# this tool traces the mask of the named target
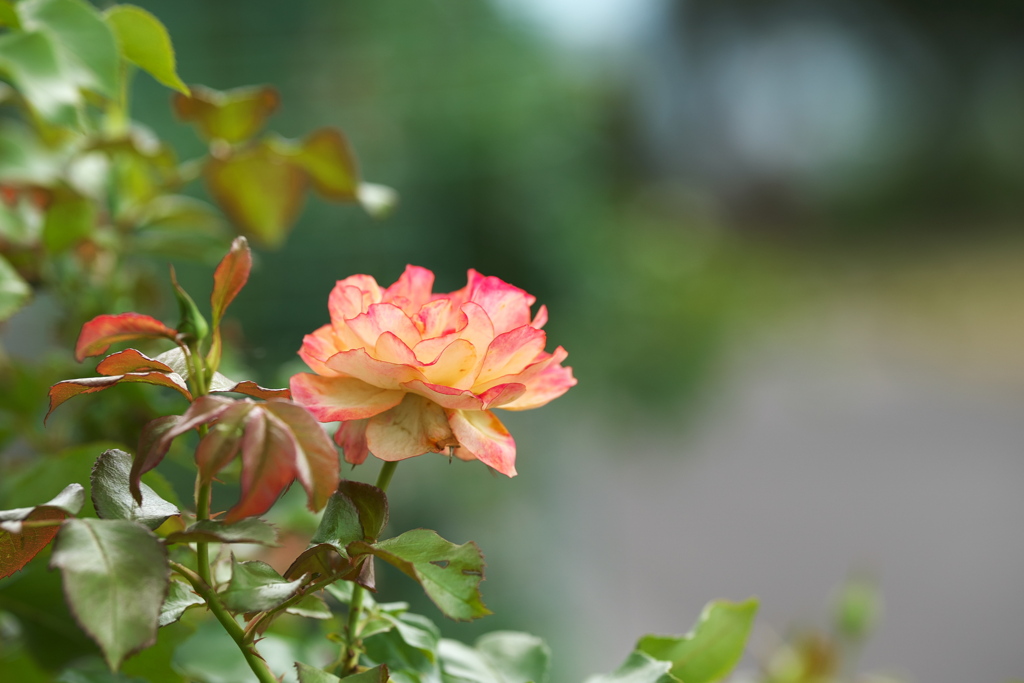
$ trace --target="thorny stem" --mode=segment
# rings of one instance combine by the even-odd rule
[[[210,585],[200,576],[186,567],[176,562],[170,562],[172,569],[187,579],[194,589],[205,601],[210,610],[239,648],[251,669],[260,683],[279,683],[278,679],[269,669],[266,663],[258,654],[252,645],[246,642],[243,629],[227,611]]]
[[[244,637],[247,642],[253,641],[262,623],[272,618],[274,615],[296,603],[306,596],[311,594],[334,582],[337,576],[327,576],[317,581],[310,583],[293,596],[273,609],[262,612],[251,620],[244,630]]]
[[[355,672],[358,665],[359,656],[357,627],[362,610],[362,605],[365,589],[356,582],[353,587],[346,628],[346,636],[347,645],[345,653],[342,659],[343,663],[342,677]],[[386,492],[397,466],[397,462],[385,461],[379,473],[376,485],[382,492]]]

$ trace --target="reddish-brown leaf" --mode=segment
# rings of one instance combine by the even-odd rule
[[[49,399],[50,407],[43,421],[60,405],[76,395],[99,392],[122,382],[135,383],[145,383],[169,387],[178,391],[191,401],[192,397],[183,378],[176,374],[157,371],[131,373],[120,375],[64,380],[53,385],[49,391]]]
[[[236,402],[226,398],[210,396],[202,396],[195,401],[183,415],[158,418],[147,424],[140,438],[139,448],[131,471],[129,483],[133,497],[141,504],[140,476],[157,466],[166,454],[175,438],[201,425],[214,421]]]
[[[135,349],[130,348],[106,357],[97,366],[97,371],[102,375],[110,376],[149,370],[171,373],[175,371],[170,366],[158,360],[149,357]]]
[[[222,318],[224,312],[246,283],[249,277],[252,265],[252,256],[245,237],[238,237],[233,241],[230,251],[218,265],[214,274],[214,283],[211,300],[212,319],[215,327]]]
[[[337,450],[317,420],[302,406],[291,401],[271,400],[265,404],[266,410],[283,423],[290,432],[295,444],[294,452],[296,476],[307,492],[310,510],[319,511],[338,487],[340,472],[340,464]]]
[[[25,528],[19,533],[0,533],[0,580],[20,570],[34,557],[53,540],[59,530],[59,524],[51,527]],[[31,522],[54,520],[64,520],[67,516],[66,512],[54,508],[38,507],[24,520]]]
[[[256,404],[246,401],[239,401],[225,411],[200,442],[196,452],[196,460],[202,480],[208,482],[238,454],[247,417]]]
[[[231,392],[244,394],[256,398],[265,399],[291,399],[290,389],[273,389],[263,387],[249,380],[245,380],[238,382],[230,379],[216,372],[211,382],[210,391],[215,392]]]
[[[102,354],[114,343],[134,339],[150,337],[161,337],[174,340],[178,332],[152,317],[136,313],[125,313],[114,315],[100,315],[84,325],[76,343],[75,356],[80,363],[86,357]]]

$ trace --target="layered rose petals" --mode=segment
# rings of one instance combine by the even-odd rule
[[[567,354],[560,346],[552,353],[545,352],[547,310],[543,306],[531,317],[535,297],[498,279],[469,270],[467,286],[449,294],[432,294],[433,274],[424,268],[408,266],[397,282],[385,290],[371,276],[357,275],[338,282],[328,299],[331,323],[306,336],[299,354],[313,372],[296,375],[291,380],[292,399],[308,408],[322,422],[342,422],[335,438],[351,464],[362,463],[370,452],[385,461],[396,461],[429,452],[450,452],[463,459],[476,459],[509,476],[515,476],[515,442],[491,408],[522,410],[538,407],[563,394],[576,383],[570,368],[561,365]]]

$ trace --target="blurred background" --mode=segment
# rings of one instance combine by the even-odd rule
[[[643,633],[686,631],[709,599],[761,597],[762,609],[745,666],[751,668],[794,626],[823,622],[833,591],[852,571],[876,577],[886,598],[884,621],[864,651],[864,666],[928,683],[1003,682],[1024,674],[1024,538],[1024,230],[1024,5],[999,0],[835,0],[485,0],[396,2],[139,0],[169,26],[184,80],[221,89],[267,82],[281,90],[283,104],[270,127],[289,137],[332,124],[347,131],[367,177],[398,189],[401,205],[386,222],[312,198],[285,249],[260,253],[252,281],[232,309],[247,356],[263,383],[281,385],[302,366],[295,354],[304,335],[327,321],[326,298],[336,279],[367,272],[388,285],[410,262],[436,271],[439,292],[460,288],[470,266],[523,287],[551,309],[550,346],[565,345],[580,385],[545,410],[507,415],[518,444],[519,477],[510,481],[476,465],[426,455],[399,466],[392,490],[394,529],[425,526],[456,542],[476,540],[489,558],[484,597],[496,615],[474,624],[445,624],[446,634],[468,639],[485,630],[512,628],[542,635],[554,648],[557,683],[615,668]],[[188,157],[204,147],[189,127],[172,119],[165,89],[139,76],[133,110]],[[398,575],[384,575],[384,595],[407,594],[420,612],[440,616]],[[182,265],[182,279],[200,300],[209,289],[209,269]],[[352,473],[365,481],[377,476],[372,463]]]

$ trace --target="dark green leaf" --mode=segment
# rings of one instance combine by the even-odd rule
[[[222,595],[225,606],[232,611],[241,612],[259,612],[273,609],[297,593],[303,582],[302,578],[291,581],[287,581],[268,564],[258,561],[251,561],[234,564],[231,579],[226,590]]]
[[[23,25],[26,29],[44,32],[53,38],[63,73],[70,75],[78,86],[92,90],[113,99],[119,97],[120,85],[120,66],[117,44],[113,33],[94,8],[82,0],[25,0],[18,5]]]
[[[457,620],[468,620],[477,618],[491,613],[482,602],[478,586],[483,578],[484,563],[482,554],[476,544],[471,542],[459,546],[445,540],[432,531],[417,529],[373,545],[360,541],[350,544],[347,549],[350,555],[369,553],[393,565],[421,584],[427,594],[445,615]]]
[[[741,603],[736,603],[722,600],[708,603],[693,630],[684,636],[646,636],[640,639],[636,649],[658,660],[672,663],[671,673],[687,683],[710,683],[721,680],[727,676],[742,656],[746,642],[758,608],[758,601],[753,598]]]
[[[296,577],[305,573],[328,574],[344,572],[346,578],[356,578],[346,570],[342,560],[349,558],[345,547],[356,540],[374,543],[387,522],[388,510],[386,498],[383,492],[375,486],[358,482],[343,480],[334,494],[329,498],[319,525],[311,540],[310,547],[297,558],[284,574],[289,577]],[[356,565],[348,565],[350,569],[356,569]]]
[[[56,47],[50,37],[39,32],[16,32],[0,36],[0,70],[7,73],[32,107],[48,122],[60,125],[77,125],[76,108],[81,101],[81,96],[74,81],[63,71],[58,59]]]
[[[39,506],[0,511],[0,579],[21,569],[47,545],[52,541],[59,531],[59,525],[35,527],[25,527],[21,522],[58,522],[80,512],[85,500],[84,489],[80,484],[71,484],[50,501]]]
[[[585,683],[683,683],[670,673],[671,663],[657,660],[641,652],[634,651],[620,667],[612,674],[592,677],[587,679]]]
[[[271,546],[276,545],[277,537],[276,529],[270,523],[258,518],[247,518],[231,524],[213,520],[201,520],[182,531],[169,534],[166,541],[177,543],[210,542],[229,543],[253,543]]]
[[[172,580],[169,584],[168,594],[162,605],[159,617],[159,626],[166,626],[178,621],[187,608],[197,605],[205,604],[204,600],[192,590],[192,587],[181,582]]]
[[[160,83],[189,96],[189,90],[177,74],[175,55],[169,34],[164,26],[155,16],[143,9],[132,5],[116,5],[105,12],[104,17],[114,32],[123,57],[149,73]]]
[[[124,520],[72,519],[65,522],[56,540],[50,566],[61,569],[66,598],[80,625],[99,645],[111,669],[116,670],[127,656],[155,643],[161,607],[168,588],[169,574],[166,551],[155,535],[143,526]]]
[[[54,683],[148,683],[145,679],[130,676],[120,673],[111,672],[101,658],[93,657],[85,660],[81,660],[63,671],[54,679]]]
[[[31,299],[32,289],[4,257],[0,254],[0,322],[8,319],[24,306]]]
[[[141,483],[142,504],[137,503],[130,493],[129,486],[130,473],[133,460],[131,455],[118,449],[110,449],[99,456],[93,469],[91,480],[91,497],[98,516],[107,519],[121,519],[138,522],[152,529],[156,529],[169,517],[181,514],[177,507],[162,498],[146,484]]]

